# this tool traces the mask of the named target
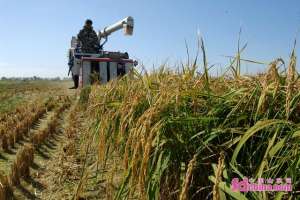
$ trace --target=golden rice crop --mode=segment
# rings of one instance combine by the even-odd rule
[[[240,56],[229,66],[233,71],[233,76],[209,77],[203,41],[202,40],[203,60],[203,74],[196,74],[198,65],[196,61],[190,66],[185,66],[182,72],[175,72],[164,67],[157,71],[141,75],[135,71],[130,75],[103,85],[91,86],[87,109],[92,120],[89,125],[91,133],[97,135],[98,162],[108,159],[113,151],[120,155],[124,164],[124,178],[115,197],[117,199],[140,196],[140,198],[155,199],[206,199],[219,198],[224,195],[228,198],[233,198],[232,193],[220,186],[229,185],[232,178],[237,177],[241,178],[245,176],[256,178],[293,177],[295,187],[300,185],[299,163],[300,155],[299,146],[300,138],[299,133],[300,87],[296,71],[296,60],[294,49],[291,55],[288,71],[278,72],[283,59],[277,59],[269,64],[268,71],[262,76],[243,76],[240,72]],[[254,193],[241,194],[242,198],[255,199],[261,198]],[[276,198],[278,194],[266,191],[265,195],[270,199]],[[212,167],[217,165],[217,171]],[[285,192],[285,196],[292,195]]]

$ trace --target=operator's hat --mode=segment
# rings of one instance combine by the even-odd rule
[[[85,22],[85,24],[87,24],[92,25],[93,23],[91,19],[87,19]]]

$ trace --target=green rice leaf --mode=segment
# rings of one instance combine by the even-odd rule
[[[232,164],[235,165],[237,164],[236,159],[241,149],[245,143],[246,143],[248,139],[254,135],[254,134],[263,129],[277,124],[288,124],[289,122],[285,120],[281,120],[273,119],[272,120],[268,120],[258,121],[256,124],[246,131],[246,132],[239,142],[237,146],[234,151],[231,161]]]

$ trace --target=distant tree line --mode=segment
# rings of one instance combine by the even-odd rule
[[[7,80],[16,81],[20,80],[18,81],[27,81],[42,80],[56,81],[65,80],[71,80],[70,78],[66,77],[60,78],[62,77],[60,77],[44,78],[36,76],[32,76],[34,77],[1,77],[2,82],[3,81]]]

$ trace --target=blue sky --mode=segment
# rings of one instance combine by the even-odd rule
[[[133,16],[135,20],[134,36],[126,38],[121,31],[112,35],[105,47],[106,50],[114,50],[127,51],[133,59],[137,59],[149,69],[168,60],[171,66],[182,61],[186,61],[185,39],[188,43],[192,56],[196,51],[198,29],[204,38],[207,51],[208,60],[210,64],[217,64],[213,71],[220,71],[229,60],[223,55],[233,55],[237,47],[237,38],[240,27],[242,27],[242,41],[247,42],[248,46],[244,54],[245,58],[268,62],[278,57],[287,59],[293,45],[293,41],[297,36],[300,26],[300,0],[269,0],[177,0],[110,0],[106,1],[96,0],[53,0],[49,1],[33,0],[22,1],[18,0],[0,0],[0,76],[40,76],[45,77],[66,76],[68,68],[67,63],[67,52],[72,34],[76,35],[87,18],[91,18],[94,22],[94,29],[99,30],[129,15]],[[243,70],[249,73],[263,72],[266,66],[243,64]]]

